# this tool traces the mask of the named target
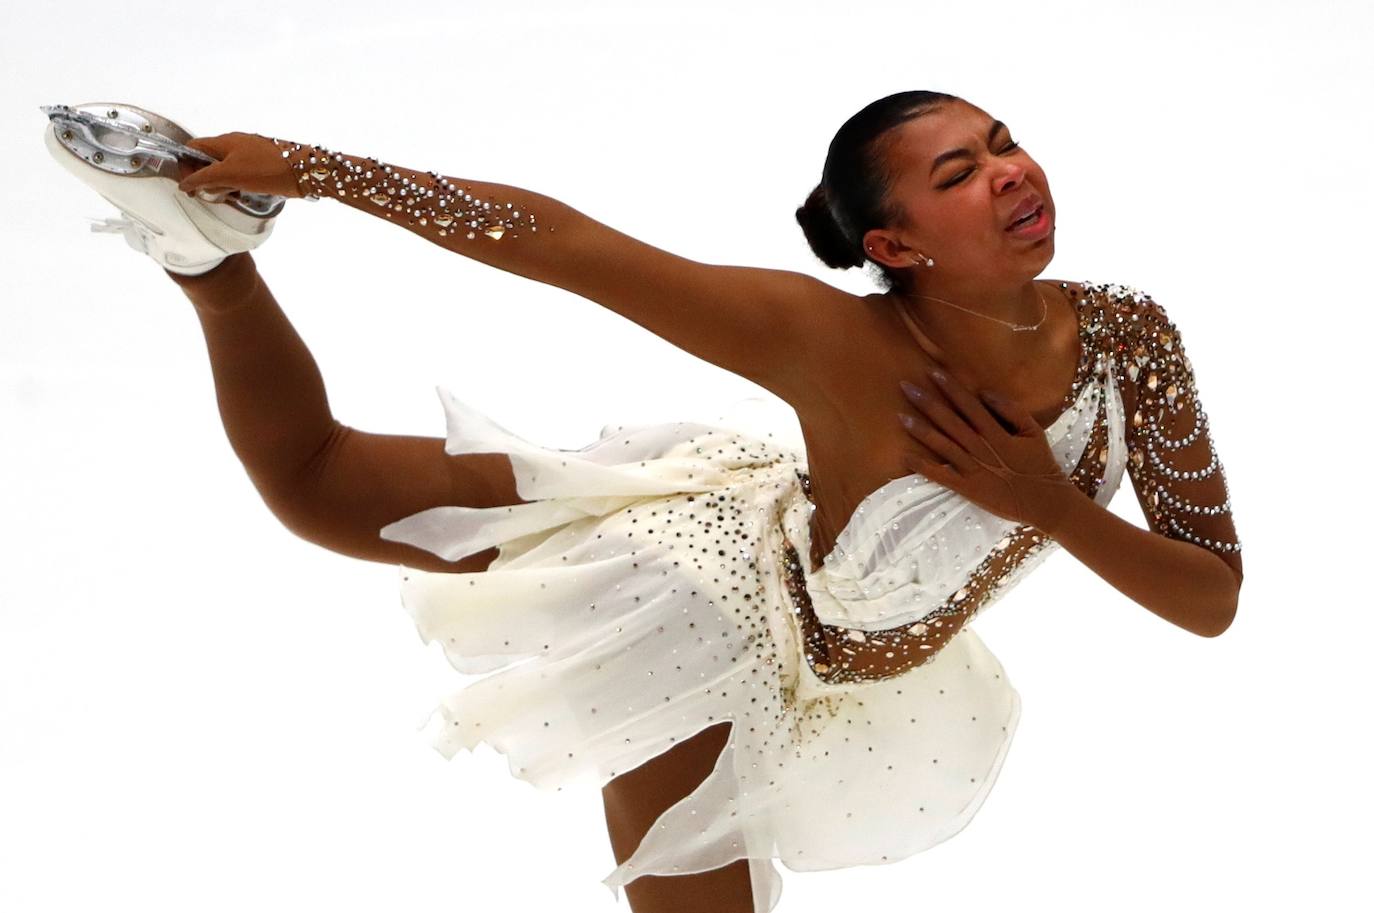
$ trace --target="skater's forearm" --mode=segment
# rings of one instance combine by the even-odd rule
[[[420,171],[369,158],[285,140],[273,140],[288,156],[303,194],[336,200],[351,207],[401,226],[445,249],[534,280],[560,285],[559,269],[576,262],[578,245],[585,242],[594,223],[588,217],[556,199],[520,187]]]
[[[1214,553],[1198,544],[1172,538],[1138,527],[1112,512],[1080,490],[1071,496],[1061,517],[1046,531],[1064,548],[1122,593],[1162,618],[1202,636],[1216,636],[1230,625],[1236,615],[1240,585],[1233,570]]]
[[[232,449],[264,498],[288,497],[290,486],[313,455],[328,440],[335,425],[318,365],[259,275],[250,253],[230,255],[220,266],[201,276],[189,277],[167,272],[192,302],[203,331],[209,355],[220,415]]]

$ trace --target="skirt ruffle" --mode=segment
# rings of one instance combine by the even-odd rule
[[[498,555],[482,573],[439,573],[400,567],[402,601],[425,642],[439,642],[455,670],[484,678],[463,683],[442,699],[428,720],[431,742],[446,758],[484,742],[506,756],[511,774],[544,789],[602,785],[717,722],[732,721],[728,739],[710,776],[657,819],[632,855],[602,880],[612,891],[642,875],[691,874],[749,858],[756,913],[772,911],[782,892],[774,858],[796,872],[895,862],[953,836],[972,819],[997,777],[1019,719],[1020,701],[997,659],[966,626],[931,660],[889,680],[836,685],[817,679],[804,655],[797,611],[786,586],[786,545],[808,556],[810,506],[799,475],[807,470],[797,438],[737,409],[734,420],[607,426],[599,439],[576,451],[542,447],[513,434],[440,388],[448,423],[447,453],[509,453],[520,495],[532,503],[490,508],[437,506],[383,527],[382,538],[415,545],[451,561],[496,546]]]

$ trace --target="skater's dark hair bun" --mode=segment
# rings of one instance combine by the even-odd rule
[[[823,183],[818,183],[795,214],[809,245],[818,258],[830,268],[848,268],[861,266],[864,260],[858,255],[856,246],[850,243],[837,222],[831,210]]]
[[[961,100],[956,96],[929,90],[899,92],[874,101],[849,118],[838,130],[830,144],[821,179],[794,214],[814,254],[830,268],[853,268],[870,261],[877,268],[879,284],[887,291],[902,284],[901,274],[867,258],[861,242],[867,230],[899,223],[902,213],[886,199],[891,176],[886,171],[883,144],[878,141],[887,131],[947,103]]]

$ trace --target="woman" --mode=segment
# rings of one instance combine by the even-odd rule
[[[367,434],[333,419],[316,366],[244,251],[195,276],[169,269],[201,318],[227,436],[267,505],[296,534],[340,553],[401,566],[404,602],[426,639],[439,640],[459,671],[496,673],[453,693],[438,709],[435,743],[447,756],[484,740],[509,756],[512,773],[549,789],[586,778],[601,784],[617,868],[604,882],[625,887],[635,913],[771,911],[782,889],[771,858],[798,870],[895,861],[950,837],[970,821],[997,776],[1019,717],[1019,696],[967,623],[1060,545],[1137,603],[1201,637],[1221,634],[1234,617],[1243,571],[1225,483],[1178,331],[1159,304],[1129,288],[1035,279],[1052,259],[1055,209],[1044,173],[1002,123],[957,96],[921,91],[893,94],[861,109],[834,136],[820,183],[796,215],[814,251],[829,267],[875,266],[883,291],[858,298],[802,273],[695,263],[634,240],[551,198],[516,187],[447,177],[252,134],[232,133],[189,143],[221,161],[182,173],[187,194],[238,192],[333,199],[396,223],[446,249],[592,299],[701,358],[763,385],[795,409],[805,439],[805,457],[756,434],[686,422],[608,429],[580,451],[545,448],[519,438],[445,392],[448,439]],[[1141,531],[1105,508],[1127,472],[1151,526]]]

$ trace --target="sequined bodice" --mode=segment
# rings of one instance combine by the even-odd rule
[[[892,480],[863,499],[818,569],[800,557],[809,554],[811,523],[794,522],[787,544],[788,583],[807,646],[810,670],[824,683],[888,677],[929,659],[968,622],[1045,559],[1058,544],[1041,530],[998,517],[917,473]],[[1225,484],[1177,331],[1159,306],[1133,288],[1084,282],[1079,297],[1081,355],[1079,371],[1064,411],[1044,433],[1068,478],[1103,507],[1118,491],[1124,472],[1130,470],[1154,531],[1195,541],[1226,555],[1240,548],[1230,537],[1207,536],[1231,529]],[[809,497],[809,477],[797,473]],[[1183,494],[1197,489],[1197,501]]]
[[[949,594],[940,590],[951,573],[958,575],[972,570],[972,562],[1018,524],[988,512],[949,489],[913,473],[888,482],[864,498],[836,540],[836,545],[814,574],[825,574],[828,590],[844,598],[862,599],[866,606],[881,600],[886,608],[873,610],[872,617],[853,621],[900,623],[907,614],[921,615],[934,606],[912,592],[893,593],[905,585],[933,587],[928,595],[941,598]],[[1091,496],[1106,480],[1114,494],[1125,460],[1120,395],[1110,377],[1103,356],[1099,372],[1078,384],[1072,403],[1044,433],[1063,471]],[[1094,471],[1074,472],[1089,454],[1086,450],[1095,430],[1107,431],[1115,419],[1115,434],[1099,435],[1114,446],[1112,470],[1104,479]],[[1090,462],[1084,470],[1097,470]]]
[[[909,474],[886,482],[863,498],[837,536],[829,553],[821,557],[817,548],[819,541],[812,541],[810,572],[814,574],[824,567],[832,567],[842,562],[842,554],[860,549],[861,527],[876,528],[900,522],[899,516],[921,509],[918,491],[924,482],[927,488],[926,494],[953,495],[949,490],[930,485],[920,474]],[[1074,294],[1066,291],[1066,295],[1074,306],[1077,322],[1079,354],[1072,383],[1060,405],[1059,416],[1045,428],[1046,438],[1053,444],[1067,439],[1072,425],[1086,407],[1085,401],[1093,382],[1102,384],[1101,372],[1107,347],[1100,305],[1095,296]],[[812,539],[819,540],[815,523],[820,514],[813,514]],[[1066,473],[1073,468],[1073,463],[1063,465]]]
[[[959,588],[996,543],[1022,526],[985,510],[952,491],[916,473],[893,479],[864,498],[835,540],[835,546],[819,568],[806,574],[837,599],[836,614],[852,627],[882,628],[924,617]],[[1099,296],[1090,295],[1075,299],[1079,318],[1080,356],[1074,382],[1066,398],[1064,410],[1044,433],[1063,470],[1089,495],[1097,494],[1105,482],[1109,490],[1101,494],[1108,499],[1118,486],[1125,461],[1123,406],[1111,369],[1110,344]],[[1109,450],[1098,459],[1089,459],[1088,446],[1096,433]]]

